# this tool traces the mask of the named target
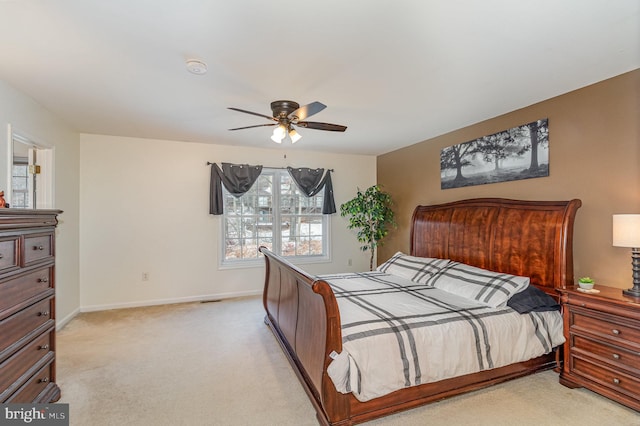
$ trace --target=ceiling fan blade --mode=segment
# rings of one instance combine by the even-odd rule
[[[299,122],[295,125],[302,127],[312,129],[316,129],[320,130],[331,131],[343,132],[348,128],[345,126],[335,124],[316,122],[311,122],[306,121],[302,122]]]
[[[294,111],[289,114],[288,118],[292,120],[295,116],[297,120],[303,120],[310,116],[311,116],[321,111],[326,108],[326,105],[316,101],[298,108]]]
[[[248,126],[236,128],[229,129],[230,131],[237,130],[253,128],[259,127],[270,126],[274,126],[278,123],[272,123],[268,124],[265,124]]]
[[[277,121],[274,117],[266,115],[259,113],[254,112],[241,109],[232,107],[228,107],[228,109],[253,115],[261,117],[266,118],[273,121]]]

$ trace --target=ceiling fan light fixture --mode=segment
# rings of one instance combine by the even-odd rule
[[[261,124],[228,129],[231,130],[238,130],[268,126],[276,126],[270,139],[279,144],[285,139],[290,138],[292,145],[301,139],[301,135],[297,133],[294,127],[300,127],[319,130],[339,132],[344,132],[348,127],[329,123],[306,121],[307,118],[323,110],[327,106],[317,101],[301,106],[296,102],[285,100],[279,100],[271,103],[272,116],[233,107],[227,109],[265,118],[270,121],[270,124]]]
[[[274,128],[274,130],[270,140],[272,140],[277,143],[281,143],[284,138],[285,138],[287,134],[285,126],[281,124]]]
[[[289,132],[289,136],[293,145],[295,143],[301,139],[301,135],[294,129],[292,127]]]

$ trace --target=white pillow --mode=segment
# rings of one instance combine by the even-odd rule
[[[453,261],[450,261],[442,271],[427,283],[437,288],[478,302],[491,307],[499,307],[504,306],[511,296],[525,289],[530,284],[530,278],[495,272]]]
[[[444,259],[417,257],[408,255],[398,251],[394,256],[379,266],[376,270],[404,278],[420,284],[425,284],[442,270],[451,261]]]

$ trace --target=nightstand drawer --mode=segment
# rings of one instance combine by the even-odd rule
[[[616,370],[608,368],[602,365],[598,365],[583,359],[576,357],[572,357],[572,369],[575,373],[583,376],[590,380],[617,392],[625,394],[633,398],[637,399],[640,394],[640,381],[638,378]]]
[[[640,354],[623,348],[610,345],[579,336],[572,336],[572,343],[573,349],[577,349],[587,353],[613,365],[628,369],[633,370],[640,376]]]
[[[619,343],[626,344],[640,349],[640,329],[625,324],[622,318],[607,314],[595,311],[584,311],[573,308],[571,310],[572,316],[570,324],[571,329],[579,329],[605,338],[609,338]]]

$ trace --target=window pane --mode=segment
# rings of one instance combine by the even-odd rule
[[[240,218],[230,217],[231,218],[226,218],[225,223],[225,234],[226,238],[238,238],[241,234],[241,225]]]
[[[27,202],[27,197],[25,193],[21,192],[14,192],[12,195],[12,202],[11,206],[14,207],[28,207]]]
[[[13,189],[19,191],[26,191],[28,187],[27,180],[26,178],[16,177],[15,176],[12,182]]]
[[[28,175],[28,166],[26,165],[15,165],[13,166],[13,170],[12,172],[14,177],[27,177]]]

